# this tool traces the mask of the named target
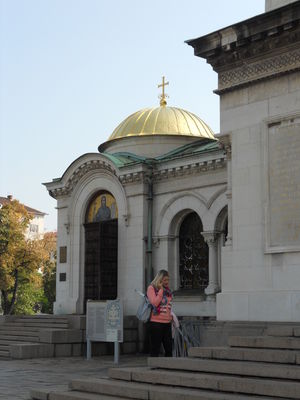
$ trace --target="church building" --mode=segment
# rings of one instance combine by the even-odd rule
[[[216,135],[202,119],[188,111],[166,104],[165,77],[160,85],[162,92],[159,106],[135,112],[119,124],[107,140],[99,146],[98,152],[85,154],[75,160],[59,178],[45,184],[51,196],[57,199],[58,219],[58,252],[55,314],[85,314],[87,300],[123,299],[125,316],[135,315],[140,298],[135,289],[143,291],[160,268],[170,271],[170,286],[174,291],[174,310],[178,316],[215,318],[224,321],[300,321],[300,29],[300,2],[266,1],[266,12],[262,14],[199,38],[186,41],[193,48],[196,56],[204,58],[218,74],[218,87],[215,92],[220,96],[220,133]]]

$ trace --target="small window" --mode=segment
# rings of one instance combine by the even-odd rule
[[[30,224],[30,232],[32,232],[37,233],[38,231],[38,225],[34,224]]]

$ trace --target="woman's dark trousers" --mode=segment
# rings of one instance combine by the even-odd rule
[[[157,357],[159,356],[161,344],[163,344],[164,349],[166,357],[172,357],[172,334],[171,323],[167,323],[149,322],[150,345],[150,357]]]

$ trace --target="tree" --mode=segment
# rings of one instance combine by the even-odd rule
[[[44,313],[53,313],[53,304],[55,300],[56,290],[56,242],[57,237],[56,232],[49,232],[44,235],[42,240],[43,246],[47,254],[47,257],[43,265],[42,270],[42,279],[43,291],[44,295],[41,302],[42,303],[42,307],[41,311]]]
[[[18,295],[19,288],[25,285],[34,285],[39,286],[40,277],[37,273],[43,264],[47,259],[47,253],[44,249],[43,244],[40,240],[32,240],[26,239],[25,234],[26,230],[31,218],[25,207],[16,200],[12,200],[1,208],[0,213],[0,281],[1,301],[2,309],[4,314],[13,314]]]

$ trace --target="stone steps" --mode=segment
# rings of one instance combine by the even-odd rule
[[[32,337],[36,337],[38,340],[39,336],[39,330],[30,331],[26,330],[25,330],[7,329],[1,330],[0,328],[0,337],[3,336],[13,336]]]
[[[18,322],[13,322],[2,324],[5,325],[7,327],[23,329],[24,328],[32,328],[43,329],[47,328],[58,329],[68,329],[68,324],[62,323],[64,324],[58,323],[54,323],[48,322],[42,323],[44,322],[25,322],[27,323],[20,322],[16,321]]]
[[[72,330],[68,329],[69,324],[67,318],[48,315],[38,315],[36,316],[6,316],[0,326],[0,359],[7,359],[7,357],[19,359],[25,358],[48,357],[52,357],[55,355],[67,356],[73,354],[73,348],[67,338],[66,342],[62,340],[59,348],[54,348],[52,341],[47,339],[53,337],[53,331],[58,332],[56,335],[62,332],[63,339],[68,335],[64,334],[67,332],[72,336],[76,336]],[[46,338],[46,340],[41,340],[41,335]],[[67,348],[62,348],[64,342]],[[82,342],[82,334],[79,341]],[[75,343],[73,339],[72,343]]]
[[[92,379],[87,380],[75,380],[70,383],[70,391],[66,392],[59,392],[51,393],[50,400],[114,400],[132,399],[149,400],[272,400],[272,397],[250,396],[238,393],[229,393],[213,392],[208,390],[173,387],[158,385],[152,385],[133,382],[117,381],[105,379]],[[43,400],[48,397],[43,397],[36,392],[32,398],[36,400]]]
[[[44,315],[38,314],[40,315],[30,315],[14,316],[14,321],[44,321],[59,322],[63,322],[68,323],[68,318],[61,316],[54,315],[50,314],[47,315],[43,314]]]
[[[8,340],[0,340],[0,345],[2,346],[6,346],[4,345],[9,346],[15,344],[24,344],[24,341],[16,340],[10,340],[6,339]],[[34,342],[30,342],[28,343],[32,343]]]
[[[39,336],[37,335],[33,336],[29,336],[17,335],[17,336],[6,334],[0,334],[0,343],[6,340],[12,341],[27,342],[39,342]]]
[[[267,336],[260,336],[256,337],[246,336],[232,336],[228,338],[228,345],[232,347],[243,347],[258,348],[267,349],[265,348],[277,349],[300,350],[300,338],[293,337]]]
[[[2,350],[1,348],[0,353],[0,359],[2,359],[6,360],[11,359],[9,350]]]
[[[52,400],[99,400],[99,394],[76,391],[63,392],[55,391],[56,392],[51,392],[50,397]],[[48,393],[41,390],[34,390],[36,391],[31,391],[31,395],[32,399],[39,400],[45,400],[49,398],[49,397],[46,397]],[[129,400],[124,397],[104,395],[101,395],[101,400]]]
[[[290,381],[278,379],[264,379],[234,375],[223,375],[215,373],[201,373],[171,370],[151,369],[146,367],[138,369],[140,371],[131,371],[129,381],[133,382],[182,387],[183,388],[193,388],[226,392],[261,395],[262,396],[268,396],[275,399],[281,397],[291,399],[300,399],[300,382]],[[117,379],[124,379],[124,374],[118,372],[118,368],[110,371],[110,377]]]
[[[115,368],[109,369],[109,379],[83,379],[71,381],[69,391],[53,393],[47,397],[33,397],[34,399],[63,400],[102,400],[109,396],[110,400],[115,399],[176,400],[283,400],[300,399],[300,341],[298,326],[292,325],[280,325],[272,327],[268,327],[266,336],[233,336],[228,339],[229,347],[202,347],[189,349],[189,357],[183,358],[149,358],[147,367]]]
[[[220,360],[199,359],[187,358],[148,358],[148,365],[152,368],[156,368],[172,370],[182,370],[186,371],[214,373],[222,374],[241,375],[245,376],[275,378],[294,380],[300,380],[300,366],[296,365],[268,364],[259,362],[255,362]]]
[[[39,332],[41,328],[37,327],[33,327],[21,326],[21,330],[19,326],[17,327],[13,324],[2,324],[4,325],[0,325],[0,333],[8,331],[12,331],[21,332],[19,331],[28,332],[26,331],[33,332]]]
[[[209,359],[239,360],[249,361],[253,361],[269,363],[300,364],[300,351],[288,350],[260,349],[245,348],[239,347],[240,348],[218,347],[193,347],[195,348],[190,348],[188,353],[190,357],[195,357]]]

